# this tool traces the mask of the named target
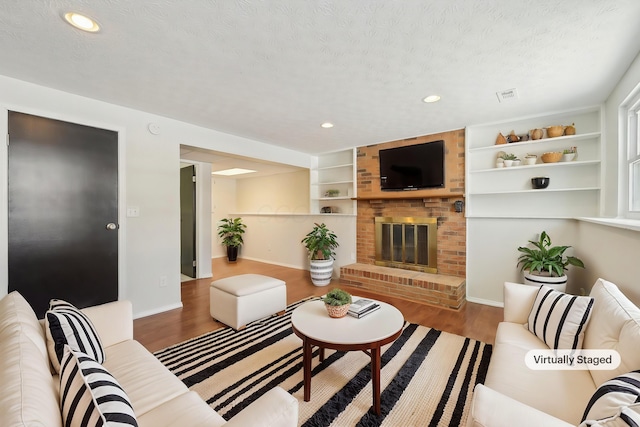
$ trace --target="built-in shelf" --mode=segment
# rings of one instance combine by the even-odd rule
[[[331,209],[331,215],[338,214],[343,214],[350,215],[355,214],[356,208],[356,202],[353,200],[356,194],[355,177],[355,149],[349,149],[323,154],[317,157],[317,162],[315,166],[311,168],[310,175],[311,213],[323,213],[323,208]],[[338,191],[338,196],[326,196],[328,190],[334,190]]]
[[[562,218],[598,216],[601,202],[602,169],[601,171],[603,120],[601,106],[586,109],[561,112],[469,127],[466,130],[465,176],[466,180],[466,213],[468,217],[505,218]],[[518,135],[527,134],[532,129],[545,128],[552,125],[567,125],[575,123],[576,134],[564,136],[497,145],[496,138],[499,133],[506,135],[513,131]],[[512,153],[522,160],[528,154],[536,154],[538,163],[531,165],[522,165],[497,168],[496,163],[499,152]],[[571,147],[577,147],[577,158],[569,162],[541,163],[540,156],[546,152],[560,152]],[[544,176],[551,180],[547,189],[532,189],[531,178]]]

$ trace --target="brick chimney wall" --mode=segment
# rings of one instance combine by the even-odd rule
[[[454,207],[454,202],[458,200],[464,201],[464,130],[457,130],[443,133],[396,141],[370,146],[358,148],[357,163],[358,208],[357,213],[357,263],[375,264],[375,241],[374,218],[378,216],[407,217],[436,217],[438,221],[437,242],[438,246],[437,273],[466,278],[466,224],[464,212],[456,213]],[[420,190],[408,192],[384,192],[380,190],[380,179],[378,150],[423,143],[437,140],[445,140],[445,188]]]

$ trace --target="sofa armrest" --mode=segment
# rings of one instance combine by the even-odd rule
[[[108,347],[120,342],[133,339],[133,324],[132,305],[130,301],[122,300],[89,307],[81,310],[90,319],[97,331],[103,346]]]
[[[539,288],[538,287],[508,282],[504,282],[504,321],[507,322],[518,323],[522,324],[527,323],[529,315]]]
[[[266,393],[229,420],[224,426],[227,427],[244,427],[248,426],[257,427],[296,427],[298,424],[298,401],[283,389],[279,387],[275,387]]]
[[[573,425],[551,415],[545,413],[493,390],[479,383],[475,388],[472,404],[467,421],[467,427],[511,427],[515,426],[524,427],[537,427],[541,426],[550,427],[569,427]]]

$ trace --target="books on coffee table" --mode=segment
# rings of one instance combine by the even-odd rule
[[[375,311],[381,306],[374,301],[366,299],[360,299],[353,302],[349,309],[348,314],[353,317],[360,318],[365,316]]]
[[[349,308],[349,311],[356,313],[362,312],[364,310],[375,304],[375,301],[369,299],[361,298],[352,302]]]

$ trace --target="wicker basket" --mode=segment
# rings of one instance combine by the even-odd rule
[[[346,304],[341,306],[332,306],[325,303],[325,306],[330,317],[335,318],[341,318],[347,315],[348,309],[349,311],[350,304]]]
[[[563,153],[561,152],[548,152],[543,154],[542,153],[541,160],[545,163],[554,163],[559,161],[562,157]]]

